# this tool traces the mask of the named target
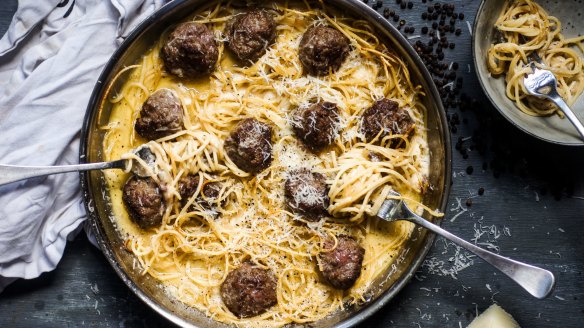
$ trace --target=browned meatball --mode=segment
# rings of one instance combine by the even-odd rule
[[[293,212],[301,214],[308,220],[312,221],[316,221],[328,214],[327,210],[330,200],[328,195],[329,189],[325,176],[319,173],[312,172],[307,169],[299,169],[290,172],[285,184],[285,197],[287,205]]]
[[[309,74],[316,75],[328,75],[330,71],[334,72],[339,69],[341,65],[349,53],[350,49],[349,41],[340,31],[328,26],[314,25],[305,32],[300,42],[299,53],[299,57],[304,67]]]
[[[299,109],[294,112],[292,120],[295,134],[311,151],[316,152],[321,150],[325,147],[331,145],[338,133],[340,120],[337,106],[334,103],[321,101],[303,109]]]
[[[359,244],[355,239],[349,236],[341,235],[337,237],[338,242],[337,246],[334,250],[320,253],[319,258],[319,265],[323,276],[329,284],[338,289],[346,290],[353,286],[360,275],[365,250]],[[328,250],[334,248],[334,240],[330,238],[323,243],[323,249]]]
[[[183,113],[181,104],[179,99],[174,92],[168,89],[160,89],[150,95],[142,107],[140,114],[140,118],[137,119],[135,126],[136,132],[141,136],[149,140],[158,139],[172,134],[182,130],[183,124]]]
[[[221,298],[229,310],[239,318],[243,318],[255,316],[264,312],[269,308],[277,303],[276,289],[277,285],[277,279],[271,271],[253,266],[253,264],[246,262],[238,268],[228,273],[227,277],[220,287]]]
[[[208,74],[213,71],[218,60],[219,51],[213,32],[204,25],[200,23],[190,22],[179,24],[169,35],[161,51],[161,57],[167,71],[179,77],[194,78],[200,77]]]
[[[153,227],[160,226],[164,210],[163,196],[157,183],[151,178],[141,178],[133,175],[124,185],[122,198],[125,205],[132,220],[142,228],[145,229]]]
[[[249,173],[256,173],[261,171],[270,166],[272,159],[272,128],[268,125],[251,118],[247,118],[238,123],[232,131],[229,137],[225,140],[224,147],[226,152],[229,157],[240,169]]]
[[[380,138],[393,134],[408,134],[414,129],[414,122],[406,110],[399,108],[398,103],[386,98],[377,101],[369,108],[364,111],[362,120],[361,131],[365,136],[366,141],[370,142],[382,131]],[[399,140],[398,143],[392,143],[392,146],[398,146]]]
[[[201,205],[205,209],[212,209],[220,195],[221,187],[221,183],[217,182],[209,182],[203,181],[202,194],[204,195],[199,194],[196,199],[195,202]],[[181,197],[181,204],[184,206],[196,191],[199,184],[199,176],[194,174],[188,174],[180,179],[178,183],[178,190]]]
[[[233,17],[227,24],[225,31],[228,41],[228,48],[241,60],[254,62],[264,54],[269,46],[274,42],[276,35],[276,24],[271,14],[262,10],[253,10]]]

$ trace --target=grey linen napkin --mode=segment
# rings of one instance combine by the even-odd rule
[[[90,94],[105,63],[132,28],[163,4],[164,0],[20,0],[17,11],[6,34],[0,41],[0,163],[16,165],[62,165],[78,163],[79,134]],[[17,278],[33,279],[44,272],[53,270],[62,257],[67,239],[75,236],[86,217],[79,186],[79,176],[73,173],[40,178],[0,187],[0,290]]]

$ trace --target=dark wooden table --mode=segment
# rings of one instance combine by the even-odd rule
[[[584,227],[584,149],[560,147],[544,143],[522,133],[505,121],[488,102],[481,90],[472,68],[471,37],[466,21],[472,22],[479,4],[479,0],[458,0],[448,2],[456,5],[456,12],[463,12],[466,17],[455,24],[462,32],[460,36],[448,35],[450,42],[455,42],[455,49],[445,50],[446,60],[459,62],[458,76],[464,79],[462,92],[475,101],[447,111],[456,128],[452,133],[454,144],[462,136],[461,151],[453,151],[454,179],[444,227],[466,239],[476,238],[479,243],[489,244],[503,255],[544,267],[554,272],[557,278],[557,285],[553,294],[545,300],[534,299],[511,281],[485,263],[438,237],[424,265],[403,291],[383,309],[362,325],[370,327],[465,327],[479,313],[495,302],[512,314],[523,327],[582,327],[584,315]],[[146,306],[132,294],[115,274],[99,250],[90,245],[85,235],[81,234],[68,245],[63,258],[56,270],[33,280],[15,282],[0,295],[0,327],[70,327],[87,326],[110,327],[169,327],[169,323]],[[421,13],[436,2],[413,1],[413,9],[402,9],[392,0],[387,0],[379,12],[383,13],[385,8],[392,10],[417,30],[407,36],[417,35],[428,22],[421,19]],[[16,8],[16,0],[3,0],[0,9],[0,34],[4,33]],[[424,35],[411,41],[428,40]],[[484,189],[484,195],[478,195],[480,187]]]

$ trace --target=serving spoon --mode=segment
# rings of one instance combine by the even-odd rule
[[[6,165],[0,164],[0,186],[26,179],[48,175],[92,170],[115,169],[127,169],[129,164],[133,173],[141,177],[145,177],[150,176],[155,166],[156,157],[147,145],[143,145],[131,151],[145,162],[149,168],[145,168],[141,165],[133,165],[131,159],[121,159],[113,161],[73,165],[55,166],[24,166]]]
[[[461,238],[426,220],[415,213],[400,199],[388,199],[383,202],[376,216],[379,218],[389,222],[401,220],[405,220],[421,226],[455,243],[478,256],[499,270],[517,283],[533,296],[540,299],[547,297],[553,290],[555,283],[555,276],[549,271],[496,254],[479,247]],[[390,194],[396,197],[400,197],[399,193],[391,190]]]

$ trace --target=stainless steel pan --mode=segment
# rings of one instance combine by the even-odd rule
[[[148,275],[142,276],[137,268],[133,268],[133,255],[125,250],[123,238],[116,229],[103,176],[101,171],[81,172],[81,185],[90,222],[100,247],[115,271],[131,290],[154,310],[176,324],[187,327],[226,327],[226,325],[213,321],[200,312],[188,307],[165,293],[157,281]],[[432,187],[425,196],[424,202],[431,208],[445,209],[449,192],[451,171],[451,144],[444,111],[438,92],[421,60],[405,38],[382,16],[360,1],[344,0],[325,0],[326,5],[358,18],[368,20],[377,30],[388,46],[408,64],[413,82],[422,86],[426,93],[423,101],[427,109],[426,113],[429,143],[431,151],[431,169],[430,180]],[[167,4],[137,27],[112,56],[103,71],[95,87],[88,106],[83,128],[80,150],[80,163],[103,161],[102,150],[104,132],[96,128],[108,121],[112,107],[108,99],[123,84],[123,78],[112,84],[113,77],[124,67],[135,63],[159,38],[164,29],[209,4],[209,0],[176,0]],[[348,327],[359,323],[389,302],[406,284],[421,264],[434,239],[434,235],[417,228],[396,261],[394,267],[378,278],[369,294],[368,302],[339,312],[332,316],[312,324],[313,327]]]

